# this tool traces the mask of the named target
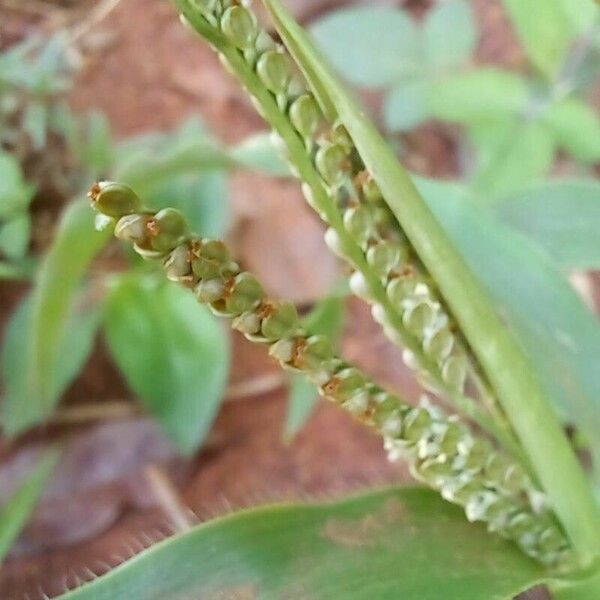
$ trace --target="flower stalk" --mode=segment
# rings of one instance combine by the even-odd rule
[[[193,291],[199,301],[208,305],[213,312],[232,321],[232,327],[254,342],[268,345],[270,355],[285,369],[302,373],[317,386],[321,395],[346,410],[355,418],[373,428],[382,436],[391,455],[407,459],[415,477],[440,493],[445,499],[462,507],[470,521],[483,521],[490,531],[516,542],[526,554],[553,568],[564,568],[572,562],[573,554],[566,537],[547,506],[543,495],[520,464],[504,452],[496,449],[488,440],[473,433],[455,417],[449,417],[425,398],[419,407],[412,407],[398,395],[388,392],[369,379],[365,374],[336,355],[329,339],[325,336],[306,334],[293,303],[268,299],[260,282],[251,274],[241,270],[222,241],[198,238],[191,233],[181,213],[169,208],[154,212],[145,210],[134,192],[125,185],[104,182],[93,187],[89,195],[97,212],[115,222],[115,236],[132,244],[137,253],[147,260],[161,263],[167,278]]]

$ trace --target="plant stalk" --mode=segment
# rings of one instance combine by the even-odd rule
[[[585,476],[550,404],[544,395],[523,352],[498,314],[481,285],[452,244],[446,233],[432,214],[405,170],[362,110],[330,71],[324,60],[314,49],[307,35],[277,0],[264,0],[284,41],[293,37],[297,47],[302,44],[302,61],[295,55],[296,61],[309,66],[319,81],[320,90],[326,89],[366,166],[379,186],[387,203],[421,259],[434,279],[494,389],[559,518],[584,563],[589,563],[600,554],[600,514]]]

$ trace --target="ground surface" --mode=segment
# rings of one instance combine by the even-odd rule
[[[141,415],[51,426],[2,448],[4,466],[0,472],[0,487],[30,465],[38,448],[51,438],[68,438],[68,449],[42,505],[0,573],[0,598],[17,599],[56,595],[89,570],[98,573],[115,564],[132,547],[169,534],[167,507],[160,499],[160,490],[169,482],[176,491],[175,505],[189,508],[195,521],[267,499],[298,497],[330,497],[351,489],[410,480],[404,467],[386,462],[379,440],[332,407],[321,405],[305,430],[289,446],[280,441],[287,397],[275,370],[262,353],[250,350],[247,341],[234,337],[235,358],[229,400],[223,408],[207,445],[190,463],[178,459],[152,423]],[[181,27],[168,4],[159,0],[123,0],[117,8],[87,36],[92,46],[70,102],[78,110],[97,108],[105,112],[119,135],[171,128],[191,114],[200,115],[218,137],[227,142],[238,141],[263,126],[238,86],[223,72],[213,53]],[[238,174],[230,182],[237,213],[231,238],[244,265],[262,275],[271,291],[306,303],[321,296],[338,268],[328,256],[321,240],[321,226],[304,206],[294,185],[269,181],[253,175]],[[347,355],[375,375],[414,396],[417,390],[400,365],[398,354],[386,344],[362,305],[352,301],[344,345]],[[64,401],[68,407],[104,403],[108,417],[114,400],[128,399],[127,389],[110,363],[100,341],[92,359]],[[0,2],[3,35],[16,40],[33,30],[55,27],[57,20],[86,17],[86,11],[69,2],[37,2]],[[450,132],[428,126],[405,138],[407,163],[417,171],[441,177],[455,175],[458,169]],[[521,66],[522,58],[496,2],[475,1],[483,32],[479,58]],[[338,0],[293,0],[295,12],[304,22],[343,2]],[[0,286],[1,324],[5,321],[24,291],[24,286]],[[420,14],[428,3],[413,1],[406,4]],[[286,225],[293,221],[298,226],[293,237]]]

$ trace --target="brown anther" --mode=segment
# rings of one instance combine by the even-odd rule
[[[325,396],[330,397],[335,397],[337,390],[339,386],[339,379],[334,376],[326,383],[322,387],[323,392]]]
[[[193,274],[183,276],[178,279],[178,282],[184,287],[192,289],[197,284],[197,280]]]
[[[274,312],[275,306],[273,302],[269,300],[264,300],[258,308],[255,314],[256,314],[261,321],[269,316]]]
[[[368,170],[365,169],[361,171],[355,176],[354,181],[356,185],[361,187],[371,181],[371,176]]]
[[[190,262],[195,258],[199,257],[200,256],[200,252],[203,245],[202,241],[200,240],[194,240],[191,244],[188,251],[188,258]]]
[[[304,338],[299,338],[295,341],[294,348],[291,363],[295,368],[302,369],[302,358],[308,341]]]
[[[224,286],[223,299],[226,299],[231,295],[235,288],[235,281],[234,277],[230,277],[225,281]]]
[[[412,277],[415,275],[415,271],[412,265],[405,265],[400,274],[403,277]]]
[[[157,219],[152,218],[147,221],[146,226],[146,230],[149,236],[151,237],[155,237],[159,235],[160,233],[160,228],[156,220]]]
[[[100,187],[99,183],[95,182],[92,186],[87,194],[87,197],[93,202],[97,202],[99,196],[101,191],[101,187]]]
[[[318,126],[317,130],[315,134],[315,139],[322,141],[331,141],[331,133],[332,135],[331,129],[329,125],[326,121],[321,121]]]

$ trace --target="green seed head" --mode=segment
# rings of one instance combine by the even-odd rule
[[[292,76],[287,88],[286,92],[287,98],[291,101],[297,98],[306,93],[306,86],[304,82],[300,78],[296,76]]]
[[[119,239],[126,241],[135,243],[139,245],[144,245],[147,238],[147,231],[146,227],[150,216],[142,214],[130,214],[120,218],[115,227],[114,235]]]
[[[452,351],[454,344],[454,336],[447,325],[445,325],[438,329],[430,329],[426,334],[423,343],[423,349],[428,356],[437,362],[446,360]]]
[[[390,301],[398,310],[402,310],[404,299],[413,294],[418,283],[418,280],[415,274],[412,270],[407,270],[407,271],[394,278],[387,286],[386,291]]]
[[[201,12],[206,13],[213,13],[218,6],[219,0],[189,0],[190,4],[195,8]]]
[[[295,346],[295,341],[289,338],[285,338],[276,342],[269,347],[269,355],[285,365],[286,364],[291,362],[294,356]]]
[[[327,143],[320,147],[315,156],[315,165],[321,176],[329,185],[340,185],[344,178],[346,173],[347,152],[342,145]]]
[[[190,250],[189,245],[185,244],[177,247],[168,255],[164,261],[164,267],[166,275],[169,280],[177,282],[191,274],[190,255]]]
[[[443,456],[437,456],[439,457],[430,458],[411,464],[411,471],[415,477],[427,483],[433,487],[438,488],[453,473],[450,466]]]
[[[201,279],[205,278],[210,279],[218,277],[226,271],[231,262],[231,256],[225,244],[218,240],[204,240],[199,244],[194,246],[193,250],[192,267],[194,274]]]
[[[460,456],[456,457],[455,466],[463,472],[468,472],[479,473],[485,466],[490,457],[494,454],[493,446],[486,440],[482,438],[473,439],[472,437],[467,444],[461,445],[460,450]]]
[[[219,278],[220,279],[201,280],[195,289],[195,293],[198,300],[203,303],[213,303],[222,300],[226,291],[225,282]]]
[[[442,497],[448,501],[462,505],[466,503],[470,497],[484,489],[482,483],[476,478],[461,476],[450,479],[444,483],[440,490]]]
[[[438,443],[439,443],[439,451],[449,458],[454,457],[458,452],[459,441],[465,436],[465,431],[462,425],[455,421],[450,421],[441,433]]]
[[[137,212],[141,210],[141,202],[139,198],[129,186],[121,183],[104,181],[93,185],[88,194],[94,208],[104,215],[117,218]]]
[[[364,170],[358,175],[356,180],[358,187],[366,201],[371,203],[378,204],[383,198],[379,187],[368,171]]]
[[[332,143],[337,144],[343,147],[346,153],[349,154],[353,151],[355,147],[351,137],[347,129],[341,122],[336,122],[338,123],[334,124],[329,133],[329,138]]]
[[[355,416],[363,417],[369,406],[370,400],[370,391],[364,388],[359,390],[342,403],[342,407]]]
[[[230,42],[240,49],[245,49],[251,47],[257,35],[258,31],[256,18],[253,13],[242,6],[238,5],[229,8],[225,11],[221,19],[221,29]]]
[[[416,444],[420,439],[430,428],[433,422],[430,412],[426,409],[421,407],[417,407],[410,410],[405,419],[403,430],[403,440],[411,444]]]
[[[306,373],[319,385],[323,385],[329,381],[333,374],[334,347],[328,337],[323,335],[316,335],[308,338],[303,344],[298,347],[295,359],[295,364],[297,368]]]
[[[529,479],[524,470],[520,466],[514,463],[505,471],[504,476],[500,482],[500,486],[506,493],[515,493],[527,486],[529,482]]]
[[[506,473],[512,464],[508,457],[501,453],[493,452],[487,458],[483,467],[483,478],[488,484],[496,486],[503,481]]]
[[[308,139],[312,139],[318,129],[322,116],[321,112],[313,96],[309,94],[304,94],[295,100],[290,107],[289,112],[290,119],[294,127],[303,138]]]
[[[263,319],[261,327],[261,332],[264,337],[269,340],[275,340],[294,335],[297,331],[299,327],[299,320],[297,311],[295,305],[290,302],[282,302],[272,310],[270,314]]]
[[[433,325],[437,316],[439,307],[434,303],[429,300],[416,297],[410,297],[403,302],[404,311],[402,317],[403,323],[407,330],[420,338],[425,335],[425,331]]]
[[[345,402],[364,389],[367,382],[365,375],[358,370],[352,367],[348,367],[337,373],[334,378],[335,383],[332,387],[332,397],[337,401],[341,403]]]
[[[178,210],[170,208],[165,208],[160,211],[151,219],[147,223],[146,227],[150,246],[154,250],[160,252],[168,252],[184,242],[189,233],[186,221],[182,214]]]
[[[254,44],[256,51],[261,54],[267,51],[276,49],[276,44],[272,38],[267,32],[263,31],[259,31]]]
[[[383,393],[376,397],[377,402],[373,416],[373,421],[376,427],[385,438],[390,438],[394,439],[399,437],[402,431],[403,421],[406,411],[404,407],[400,406],[397,398],[391,394]]]
[[[479,521],[486,521],[494,511],[494,507],[496,507],[501,500],[497,493],[490,490],[483,490],[470,496],[465,506],[465,512],[468,520],[472,522]]]
[[[455,390],[462,392],[465,383],[467,372],[467,361],[465,356],[461,355],[453,355],[446,360],[442,368],[442,377],[449,387]]]
[[[249,311],[243,313],[232,321],[232,327],[236,330],[247,335],[255,335],[261,330],[261,321],[259,316],[255,312]]]
[[[536,520],[534,516],[528,512],[522,512],[515,515],[509,519],[506,528],[507,532],[514,538],[519,539],[528,534],[536,526]]]
[[[565,537],[559,529],[555,526],[550,526],[545,529],[539,537],[538,542],[538,547],[541,553],[549,555],[560,552],[568,547]]]
[[[256,68],[257,73],[262,82],[269,90],[275,94],[281,94],[285,93],[291,80],[292,70],[292,66],[288,56],[275,50],[266,51],[259,59]]]
[[[237,316],[253,309],[264,299],[265,293],[261,285],[255,277],[248,273],[241,273],[234,278],[232,288],[225,299],[225,308],[230,315]]]
[[[385,280],[391,272],[397,269],[406,258],[406,254],[402,252],[402,248],[391,242],[382,240],[368,249],[366,257],[369,264],[380,278]]]
[[[361,205],[356,207],[350,208],[345,211],[343,216],[343,220],[345,228],[361,247],[365,248],[373,237],[375,232],[371,212],[367,206]]]

